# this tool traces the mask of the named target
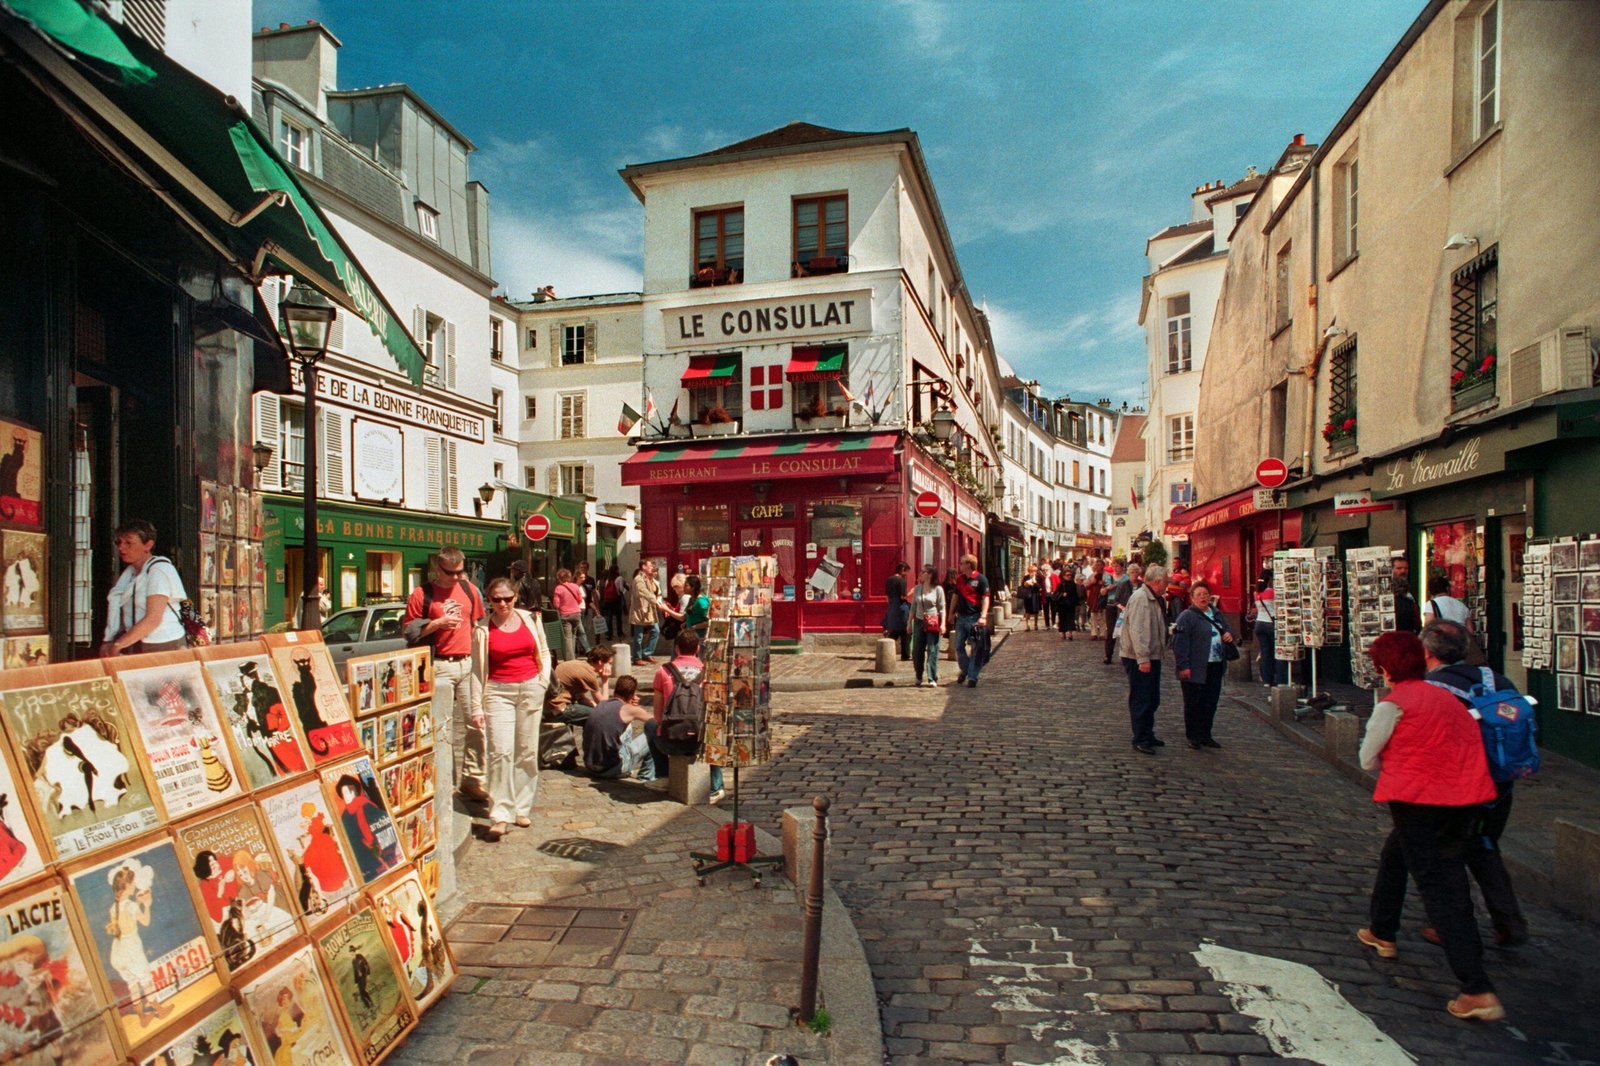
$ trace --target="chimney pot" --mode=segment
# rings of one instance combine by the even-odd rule
[[[1293,144],[1298,147],[1304,146],[1305,142],[1305,135],[1302,133],[1296,133],[1293,138]]]
[[[286,22],[280,22],[279,29],[284,30],[291,28],[290,24]]]

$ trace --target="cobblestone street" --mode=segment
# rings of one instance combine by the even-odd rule
[[[785,694],[778,700],[776,760],[746,777],[747,804],[758,825],[776,827],[780,810],[823,792],[835,803],[829,873],[865,941],[880,1000],[888,1053],[897,1062],[932,1060],[1022,1063],[1247,1063],[1275,1053],[1194,953],[1205,943],[1311,966],[1408,1053],[1426,1063],[1583,1063],[1600,1049],[1595,929],[1547,908],[1527,907],[1534,940],[1520,949],[1487,948],[1487,966],[1510,1013],[1507,1023],[1484,1025],[1454,1021],[1442,1008],[1454,990],[1442,951],[1420,940],[1421,902],[1412,895],[1397,960],[1378,961],[1355,942],[1388,816],[1364,792],[1224,698],[1216,732],[1223,750],[1194,752],[1183,745],[1180,701],[1170,671],[1156,728],[1169,742],[1154,758],[1130,750],[1123,671],[1102,663],[1100,645],[1019,631],[1007,642],[975,690],[895,688]]]

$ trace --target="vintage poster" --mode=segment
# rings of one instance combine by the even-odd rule
[[[206,660],[201,663],[209,677],[252,790],[257,789],[309,769],[309,764],[293,725],[291,715],[270,659],[264,654]]]
[[[69,878],[124,1034],[130,1046],[142,1042],[223,987],[213,967],[211,953],[181,873],[178,856],[171,842],[164,839],[109,861],[71,874]]]
[[[177,818],[243,794],[240,776],[200,666],[193,659],[133,670],[118,670],[115,675],[126,697],[139,730],[153,785],[169,818]]]
[[[4,936],[0,941],[0,1062],[7,1062],[45,1048],[68,1032],[91,1022],[101,1010],[80,944],[74,935],[62,886],[53,882],[0,900]]]
[[[375,1063],[404,1036],[416,1020],[401,986],[401,979],[381,933],[377,917],[371,907],[365,907],[318,938],[318,946],[333,987],[335,1000],[346,1020],[361,1062]]]
[[[45,588],[47,539],[45,534],[6,530],[0,536],[0,607],[5,631],[14,634],[23,631],[46,628]]]
[[[81,856],[157,826],[160,821],[131,737],[132,726],[125,719],[111,678],[91,677],[83,680],[0,692],[0,703],[18,758],[19,771],[32,787],[44,834],[52,842],[58,860]]]
[[[42,452],[40,431],[24,425],[6,420],[0,420],[0,520],[16,524],[36,526],[41,525],[42,479],[41,474]]]
[[[263,956],[272,948],[296,934],[295,903],[290,894],[288,882],[256,818],[254,806],[243,805],[218,816],[186,826],[177,833],[186,869],[200,901],[202,912],[216,938],[223,962],[234,971]]]
[[[3,661],[5,669],[15,669],[38,666],[48,665],[50,660],[50,637],[45,634],[29,636],[12,636],[3,638]]]
[[[39,1049],[16,1060],[17,1066],[124,1066],[127,1060],[118,1048],[107,1014],[101,1013],[83,1025],[63,1033]]]
[[[343,848],[331,814],[317,781],[308,780],[298,786],[261,798],[260,805],[269,832],[275,840],[287,880],[289,895],[300,913],[313,921],[360,888]]]
[[[296,634],[280,634],[267,637],[278,675],[288,685],[291,703],[314,762],[321,765],[361,751],[346,696],[346,688],[339,680],[326,647],[318,640],[307,641]]]
[[[390,713],[382,716],[379,720],[378,742],[379,746],[379,761],[386,763],[398,757],[401,751],[400,744],[400,716],[396,713]]]
[[[235,534],[235,518],[234,509],[235,501],[233,487],[225,485],[216,485],[217,511],[217,530],[219,537],[232,538]]]
[[[203,532],[214,533],[217,528],[217,487],[215,482],[203,478],[200,482],[200,528]]]
[[[257,1066],[265,1061],[257,1056],[250,1045],[238,1007],[232,1001],[223,1003],[173,1039],[166,1042],[153,1054],[141,1060],[143,1066]]]
[[[420,1010],[426,1010],[453,982],[455,975],[454,964],[436,916],[418,875],[414,871],[375,896],[379,915],[387,930],[413,1000]]]
[[[274,1066],[334,1066],[355,1061],[347,1052],[327,997],[312,949],[308,946],[288,956],[280,963],[241,990],[245,1013],[258,1029],[258,1035]]]
[[[379,664],[372,661],[353,660],[347,663],[347,672],[350,686],[351,698],[358,716],[372,712],[376,706],[376,692],[375,669]]]
[[[18,780],[9,759],[0,751],[0,888],[8,888],[42,872],[46,866],[46,859],[42,852],[30,817],[26,800],[19,792]]]
[[[370,759],[363,756],[343,765],[325,769],[321,773],[329,801],[339,818],[344,842],[354,859],[363,884],[369,884],[404,861],[396,828],[384,800]]]

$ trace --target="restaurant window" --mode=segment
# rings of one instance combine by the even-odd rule
[[[862,507],[857,501],[832,499],[815,502],[808,507],[809,541],[816,550],[809,563],[810,569],[807,575],[808,596],[817,599],[851,599],[861,585],[860,559],[864,546],[862,536]]]
[[[691,281],[691,286],[735,283],[741,280],[743,271],[744,215],[742,206],[696,211],[694,215],[695,255],[695,273]]]
[[[841,383],[849,378],[848,347],[843,344],[816,348],[797,347],[794,351],[797,358],[804,353],[815,353],[818,367],[832,367],[837,363],[837,371],[816,380],[797,380],[791,373],[790,382],[794,414],[802,425],[814,419],[847,415],[849,400]]]
[[[403,588],[404,568],[401,552],[369,551],[365,558],[365,593],[368,600],[387,601],[401,598],[407,591]]]
[[[780,363],[750,367],[750,407],[752,411],[781,410],[783,406],[783,391],[784,365]]]
[[[847,270],[848,219],[846,195],[837,195],[796,199],[793,206],[794,275],[800,276],[837,273]]]
[[[1191,330],[1192,324],[1190,295],[1185,293],[1166,299],[1167,337],[1167,373],[1172,374],[1188,372],[1191,368]]]
[[[737,382],[732,384],[686,390],[690,399],[688,407],[694,420],[703,424],[709,424],[709,412],[715,408],[720,408],[736,421],[743,416],[743,385]]]
[[[1453,407],[1457,409],[1485,401],[1496,396],[1497,340],[1498,246],[1494,245],[1453,274],[1451,326],[1451,384]]]
[[[729,543],[731,538],[728,505],[690,505],[677,507],[677,544],[680,551],[713,551]]]

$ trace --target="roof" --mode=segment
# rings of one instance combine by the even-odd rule
[[[1158,240],[1195,234],[1211,229],[1213,225],[1212,219],[1205,219],[1174,226],[1168,227],[1148,238],[1147,245]]]
[[[1126,414],[1119,419],[1117,433],[1111,457],[1111,463],[1143,461],[1145,456],[1145,443],[1140,433],[1148,417],[1142,414]]]
[[[615,306],[642,302],[642,292],[625,292],[621,293],[584,295],[543,301],[525,300],[506,300],[508,304],[520,311],[535,311],[568,309],[578,307]]]
[[[1207,198],[1205,202],[1207,206],[1226,200],[1253,193],[1266,183],[1267,174],[1255,174],[1238,181]]]
[[[879,144],[903,143],[911,146],[920,164],[921,156],[915,132],[906,127],[880,132],[856,132],[833,129],[802,122],[792,122],[785,126],[700,154],[625,166],[618,172],[642,202],[644,198],[635,178],[650,174],[724,164],[734,161],[804,153],[820,149],[863,147]]]
[[[1197,241],[1194,246],[1172,259],[1162,264],[1160,269],[1164,270],[1174,267],[1200,262],[1219,255],[1227,255],[1226,250],[1216,250],[1214,237],[1209,239]]]
[[[392,95],[403,95],[451,135],[462,143],[469,152],[477,150],[474,143],[406,84],[398,82],[347,90],[330,90],[325,94],[329,100],[353,99]]]
[[[794,121],[783,127],[704,153],[708,156],[717,156],[758,150],[806,145],[876,135],[868,132],[844,131],[820,126],[800,121]]]

